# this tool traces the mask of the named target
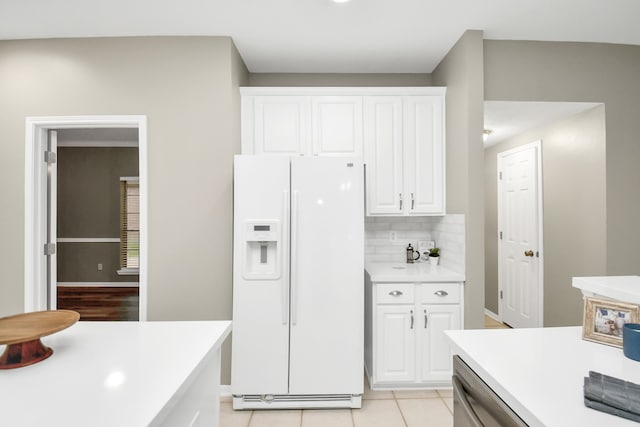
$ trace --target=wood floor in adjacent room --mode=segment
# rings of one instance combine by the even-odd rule
[[[139,291],[138,287],[110,287],[88,286],[57,286],[57,308],[77,311],[80,315],[80,321],[134,321],[138,320],[139,312]]]

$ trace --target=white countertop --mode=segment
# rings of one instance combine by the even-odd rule
[[[564,427],[571,426],[605,426],[610,427],[639,425],[634,422],[585,407],[583,401],[583,380],[590,370],[640,384],[640,363],[624,357],[622,349],[581,340],[582,327],[560,328],[461,330],[444,332],[452,340],[454,351],[530,426]]]
[[[596,277],[574,277],[572,280],[572,286],[582,290],[583,295],[590,296],[596,295],[629,303],[640,304],[640,276],[598,276]]]
[[[369,274],[372,282],[461,282],[465,280],[464,274],[458,273],[441,266],[432,266],[427,262],[417,262],[412,264],[404,263],[366,262],[364,267]]]
[[[197,366],[222,344],[231,329],[231,321],[194,321],[190,322],[80,322],[56,334],[42,338],[42,342],[54,350],[52,356],[38,364],[10,370],[0,370],[0,414],[3,424],[14,427],[46,425],[72,427],[122,427],[150,425]],[[4,350],[4,346],[0,346],[0,355]]]

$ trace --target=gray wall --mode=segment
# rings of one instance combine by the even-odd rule
[[[155,320],[231,319],[232,285],[232,155],[239,152],[239,94],[236,86],[248,84],[248,73],[238,56],[232,41],[225,37],[142,37],[137,38],[63,39],[12,41],[0,41],[0,179],[9,185],[3,185],[0,233],[6,242],[0,250],[0,269],[3,273],[2,297],[0,301],[0,316],[23,312],[24,214],[25,116],[141,114],[148,116],[149,260],[148,319]],[[222,383],[229,383],[229,359],[227,346],[223,367]]]
[[[484,250],[483,169],[484,157],[482,139],[484,103],[483,86],[483,44],[481,31],[467,31],[432,73],[434,85],[447,87],[446,103],[447,175],[447,212],[465,214],[466,234],[465,250],[466,256],[465,313],[465,328],[482,328],[484,309]]]
[[[606,275],[639,275],[637,256],[640,251],[640,228],[637,224],[637,216],[640,209],[640,191],[635,190],[640,186],[640,144],[637,139],[640,134],[640,122],[637,111],[640,92],[638,81],[640,74],[640,46],[587,43],[500,41],[486,40],[484,44],[485,62],[485,100],[543,101],[569,101],[604,102],[606,110],[606,216],[607,224],[606,241],[599,245],[601,254],[606,257]]]
[[[580,291],[571,287],[571,276],[594,276],[606,274],[605,258],[601,256],[606,239],[605,138],[605,106],[600,106],[590,110],[526,132],[485,150],[485,307],[498,314],[497,204],[497,153],[542,139],[543,196],[544,272],[544,326],[582,325],[582,300]]]
[[[138,149],[134,147],[58,147],[57,174],[57,237],[70,238],[88,238],[97,237],[120,238],[120,176],[138,176]],[[119,243],[99,243],[69,242],[58,243],[57,258],[57,281],[62,282],[75,282],[84,281],[93,282],[138,281],[138,276],[118,276],[120,247]],[[99,272],[97,263],[103,264],[103,269]],[[59,134],[58,143],[63,142]]]
[[[275,87],[282,86],[288,87],[303,86],[333,86],[337,87],[346,86],[370,86],[374,87],[387,86],[431,86],[432,80],[430,74],[369,74],[343,73],[329,74],[307,73],[251,73],[249,82],[251,86]]]

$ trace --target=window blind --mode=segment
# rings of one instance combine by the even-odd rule
[[[121,178],[120,187],[120,265],[121,268],[135,269],[139,268],[140,227],[139,212],[139,183],[137,178]]]

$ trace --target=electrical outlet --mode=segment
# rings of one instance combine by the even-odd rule
[[[102,263],[98,263],[97,265],[97,269],[98,271],[102,271],[103,269],[103,265]]]
[[[397,240],[397,232],[395,231],[390,231],[389,236],[389,241],[393,243],[395,243]]]

